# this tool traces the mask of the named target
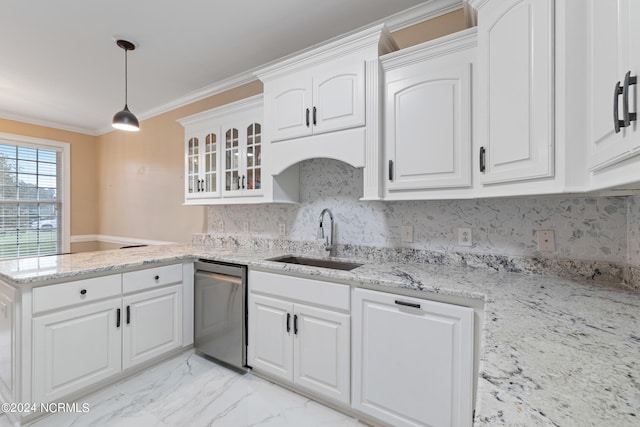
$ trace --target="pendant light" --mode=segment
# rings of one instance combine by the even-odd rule
[[[128,89],[127,82],[127,52],[130,50],[135,50],[135,45],[129,41],[123,40],[117,40],[116,44],[125,51],[125,104],[124,108],[113,116],[112,124],[113,128],[128,131],[139,131],[139,124],[138,120],[133,113],[132,114],[128,108],[127,101],[127,93]]]

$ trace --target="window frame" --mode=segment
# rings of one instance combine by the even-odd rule
[[[60,152],[62,164],[60,168],[60,184],[62,191],[57,192],[62,199],[59,202],[61,207],[60,220],[61,252],[66,253],[70,252],[70,225],[71,221],[70,200],[71,196],[70,165],[70,143],[27,136],[0,132],[0,144],[15,145],[31,148],[40,149],[52,149]],[[28,258],[32,256],[20,257],[21,258]]]

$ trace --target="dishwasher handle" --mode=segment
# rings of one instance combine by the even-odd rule
[[[219,281],[228,282],[234,284],[241,285],[242,281],[241,277],[225,275],[223,274],[209,272],[197,270],[195,274],[198,276],[203,276],[207,278]]]

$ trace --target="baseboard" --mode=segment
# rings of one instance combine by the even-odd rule
[[[73,235],[69,238],[71,243],[95,242],[110,243],[124,245],[163,245],[170,244],[175,242],[153,240],[137,238],[96,234],[91,234],[89,235]]]

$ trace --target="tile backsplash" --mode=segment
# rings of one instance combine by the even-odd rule
[[[319,214],[323,208],[331,208],[335,218],[337,243],[344,244],[398,248],[402,247],[435,251],[449,251],[514,256],[530,256],[630,263],[640,266],[640,197],[556,197],[429,201],[387,202],[358,201],[362,191],[362,170],[331,159],[314,159],[300,163],[300,205],[256,205],[212,206],[208,208],[208,232],[216,236],[219,222],[224,221],[224,235],[249,235],[262,238],[279,238],[279,223],[286,226],[286,239],[294,241],[312,241],[316,239]],[[537,252],[535,230],[550,229],[555,231],[555,252]],[[457,246],[457,230],[460,226],[472,228],[473,247]],[[413,226],[413,243],[401,242],[401,226]],[[249,233],[244,233],[244,225],[249,222]]]

